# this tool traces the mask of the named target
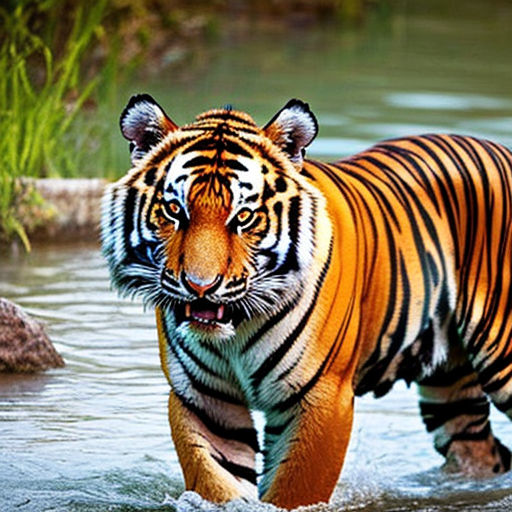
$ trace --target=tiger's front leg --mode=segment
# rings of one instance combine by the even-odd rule
[[[219,503],[242,497],[257,499],[255,460],[255,454],[259,450],[256,432],[253,428],[249,411],[242,406],[222,403],[216,412],[212,405],[206,410],[184,400],[171,391],[169,399],[169,416],[172,435],[185,478],[186,489],[195,491],[208,500]]]
[[[168,325],[171,321],[165,311],[156,309],[161,365],[171,387],[169,399],[169,418],[173,440],[184,475],[186,489],[195,491],[208,500],[220,503],[241,497],[257,498],[255,459],[259,446],[251,415],[243,400],[243,396],[196,356],[179,336],[171,340]]]
[[[286,410],[287,403],[276,404],[273,411],[267,417],[267,424],[265,430],[265,460],[263,477],[260,483],[260,492],[264,501],[268,501],[278,506],[290,509],[300,506],[328,501],[338,480],[348,444],[352,427],[354,394],[350,382],[340,383],[338,379],[331,379],[324,375],[311,391],[293,408]]]

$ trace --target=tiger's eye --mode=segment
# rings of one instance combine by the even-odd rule
[[[180,212],[181,208],[180,207],[177,203],[173,202],[172,201],[169,205],[169,211],[175,215],[176,215]]]
[[[161,206],[162,206],[162,210],[163,214],[168,220],[175,221],[180,218],[182,209],[179,203],[175,200],[168,202],[163,202]]]
[[[251,219],[253,215],[252,211],[248,209],[242,209],[237,215],[237,220],[240,225],[247,224]]]

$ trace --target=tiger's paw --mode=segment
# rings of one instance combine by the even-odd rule
[[[446,456],[446,461],[442,469],[449,473],[461,473],[471,477],[484,478],[489,477],[509,471],[511,468],[511,453],[508,448],[501,443],[498,439],[490,435],[488,439],[475,441],[453,441]]]

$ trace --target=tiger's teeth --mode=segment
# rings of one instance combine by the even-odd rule
[[[216,318],[217,316],[217,320],[222,320],[224,313],[224,306],[222,303],[218,308]]]
[[[190,303],[186,303],[185,306],[185,317],[187,317],[187,318],[191,316],[191,308]]]

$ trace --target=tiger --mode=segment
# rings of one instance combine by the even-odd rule
[[[123,295],[142,297],[145,304],[155,309],[161,366],[170,386],[168,413],[172,437],[187,488],[218,504],[235,499],[259,499],[287,509],[329,500],[338,480],[351,434],[355,397],[372,391],[377,398],[387,393],[398,379],[418,385],[420,414],[448,471],[487,476],[509,471],[512,453],[492,433],[489,419],[490,403],[512,417],[512,153],[502,145],[469,136],[442,134],[417,135],[383,141],[365,151],[329,164],[305,158],[305,151],[318,133],[318,121],[307,103],[293,98],[262,128],[248,114],[228,106],[198,115],[193,122],[179,127],[147,93],[131,97],[119,120],[122,134],[130,143],[132,169],[107,189],[102,202],[102,247],[114,287]],[[254,410],[264,417],[264,427],[255,428]]]

